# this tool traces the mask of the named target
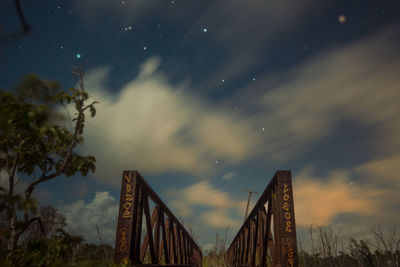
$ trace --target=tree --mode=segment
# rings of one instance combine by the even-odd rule
[[[1,233],[6,234],[8,241],[7,248],[10,250],[16,248],[20,237],[33,222],[40,221],[40,216],[33,216],[36,212],[39,203],[31,196],[38,185],[62,175],[68,177],[73,175],[79,171],[84,176],[95,171],[95,159],[92,155],[82,156],[74,152],[75,147],[83,141],[82,133],[83,133],[86,111],[90,111],[91,117],[95,116],[96,110],[94,106],[97,102],[86,103],[89,97],[83,86],[83,72],[76,68],[73,74],[79,85],[79,89],[71,88],[69,93],[61,91],[57,83],[44,80],[35,75],[30,75],[17,86],[17,93],[0,91],[0,174],[6,177],[6,185],[0,184],[0,212],[5,211],[8,222],[8,229],[2,229]],[[65,126],[57,125],[58,118],[51,115],[60,113],[56,111],[59,106],[68,103],[73,103],[76,111],[72,120],[74,128],[70,131]],[[16,192],[17,183],[24,188],[22,193]]]
[[[41,220],[30,224],[26,231],[23,233],[19,239],[19,244],[23,247],[27,247],[32,241],[37,240],[41,237],[49,238],[56,233],[57,230],[63,229],[67,226],[66,219],[57,209],[51,206],[40,207],[39,219]]]

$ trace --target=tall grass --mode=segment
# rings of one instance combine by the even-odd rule
[[[400,267],[400,234],[396,228],[384,229],[381,224],[375,227],[371,232],[369,238],[361,239],[357,240],[351,237],[343,237],[341,230],[332,226],[327,226],[323,227],[312,224],[308,230],[308,237],[305,243],[299,242],[298,246],[299,254],[299,266],[310,267]],[[226,267],[225,257],[226,249],[226,235],[222,238],[217,231],[215,239],[215,243],[211,249],[204,254],[203,259],[203,267]]]

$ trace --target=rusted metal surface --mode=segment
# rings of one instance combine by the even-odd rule
[[[226,254],[226,262],[229,267],[234,267],[245,266],[249,267],[284,266],[298,266],[298,260],[297,243],[292,184],[290,171],[277,171],[272,179],[236,235],[229,248]]]
[[[130,259],[133,266],[181,266],[201,267],[202,263],[202,255],[201,250],[183,226],[159,197],[151,188],[137,171],[124,171],[122,179],[121,193],[116,237],[114,261],[119,264],[124,258]],[[153,206],[150,205],[149,198],[152,202]],[[142,237],[142,230],[144,234]]]

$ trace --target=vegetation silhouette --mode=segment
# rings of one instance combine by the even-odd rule
[[[91,156],[82,156],[75,152],[75,148],[83,141],[82,135],[85,123],[85,112],[89,110],[92,117],[96,114],[95,101],[89,104],[86,103],[89,97],[83,86],[83,72],[77,69],[73,73],[79,84],[79,89],[71,88],[69,93],[61,91],[58,83],[44,80],[36,75],[31,74],[24,78],[16,88],[16,93],[9,91],[0,91],[0,168],[4,183],[0,187],[0,212],[8,221],[8,226],[1,229],[1,235],[7,238],[7,250],[13,250],[17,248],[20,239],[28,229],[32,223],[38,222],[44,232],[40,214],[37,214],[38,202],[32,195],[39,184],[43,183],[63,175],[68,178],[78,172],[85,176],[90,172],[95,172],[95,158]],[[61,124],[63,117],[57,108],[66,103],[73,103],[75,107],[75,116],[72,120],[74,125],[71,131]]]

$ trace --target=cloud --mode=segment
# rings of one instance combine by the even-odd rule
[[[319,225],[329,225],[337,215],[347,213],[366,215],[372,215],[376,214],[378,207],[375,202],[371,197],[377,194],[375,189],[360,187],[359,185],[353,187],[350,183],[350,172],[345,170],[336,170],[329,173],[327,177],[319,177],[313,174],[312,168],[307,168],[294,177],[294,196],[296,223],[298,225],[306,227],[315,222]]]
[[[174,190],[169,192],[173,199],[169,204],[176,209],[178,215],[187,217],[192,215],[192,211],[199,207],[202,208],[208,208],[209,210],[202,212],[200,212],[198,216],[200,221],[212,227],[218,228],[231,227],[239,227],[242,222],[236,219],[237,215],[242,216],[246,204],[245,201],[237,201],[231,198],[229,194],[214,188],[212,184],[208,181],[202,181],[180,190]]]
[[[142,0],[132,1],[88,0],[84,2],[75,0],[75,9],[81,19],[92,27],[100,27],[96,21],[114,20],[106,25],[120,24],[125,25],[134,25],[140,29],[153,27],[157,25],[149,25],[148,17],[156,18],[160,25],[170,27],[179,26],[192,42],[202,41],[204,37],[203,27],[208,27],[207,35],[208,45],[201,47],[201,52],[192,55],[200,67],[207,68],[209,64],[217,64],[214,60],[210,63],[207,59],[215,57],[215,47],[220,51],[221,63],[214,74],[210,73],[208,79],[204,79],[208,87],[210,81],[220,80],[221,76],[228,81],[243,77],[249,68],[265,60],[264,56],[266,48],[275,46],[289,39],[294,28],[298,30],[310,20],[304,18],[311,18],[315,13],[319,14],[334,1],[301,0],[294,2],[289,0],[273,1],[252,0],[208,1],[199,3],[195,1],[185,2],[177,2],[173,5],[168,1]],[[177,41],[174,51],[187,50],[188,40]],[[121,34],[125,33],[121,29]]]
[[[215,244],[211,243],[207,243],[209,244],[203,245],[201,246],[203,253],[207,253],[205,252],[210,251],[214,248]]]
[[[97,168],[98,178],[108,182],[119,182],[120,173],[122,169],[137,169],[143,172],[154,173],[171,170],[183,170],[197,174],[212,171],[215,165],[215,160],[229,164],[237,163],[251,156],[259,141],[253,127],[252,122],[241,116],[213,106],[189,93],[185,85],[173,87],[162,73],[157,70],[160,63],[160,58],[150,58],[143,64],[137,77],[123,87],[121,91],[115,96],[106,87],[108,68],[100,68],[87,73],[85,83],[91,96],[100,103],[97,107],[98,111],[96,117],[89,119],[84,134],[85,140],[84,151],[94,155],[97,159]]]
[[[237,173],[231,172],[224,174],[222,178],[224,180],[230,180],[237,175],[235,174]]]
[[[123,22],[123,23],[132,22],[134,18],[143,18],[149,11],[154,10],[155,1],[148,0],[126,1],[98,0],[88,0],[84,2],[80,1],[74,0],[73,3],[75,10],[78,14],[80,18],[90,26],[93,27],[98,26],[93,22],[100,20],[106,20],[112,17],[117,17],[120,23]]]
[[[79,234],[83,234],[87,242],[92,243],[100,243],[96,229],[96,225],[98,226],[104,242],[110,245],[114,245],[115,237],[116,221],[114,221],[118,212],[118,203],[116,199],[109,194],[109,192],[96,192],[94,199],[90,202],[86,203],[82,200],[79,200],[70,204],[66,204],[59,206],[59,210],[65,217],[69,228],[72,233]]]
[[[255,114],[234,115],[224,110],[224,106],[217,108],[189,93],[186,85],[173,87],[158,69],[159,59],[153,58],[145,62],[137,78],[126,85],[118,95],[108,94],[103,82],[98,84],[92,95],[100,100],[103,106],[93,121],[95,125],[137,145],[132,145],[88,127],[87,150],[96,152],[100,180],[112,180],[114,176],[119,184],[120,169],[136,169],[156,172],[170,170],[187,169],[193,172],[213,170],[214,158],[229,164],[246,161],[253,156],[263,155],[267,160],[288,161],[314,147],[318,141],[327,140],[339,132],[339,122],[351,121],[354,127],[371,131],[367,146],[371,146],[376,153],[366,162],[352,168],[334,170],[324,176],[314,174],[311,170],[304,170],[295,180],[295,198],[297,223],[307,226],[317,217],[321,224],[329,224],[338,216],[348,213],[367,217],[373,214],[388,218],[388,214],[396,212],[397,200],[395,190],[400,189],[394,166],[399,166],[400,137],[400,108],[398,104],[400,79],[396,70],[400,68],[400,59],[394,52],[398,45],[397,34],[400,29],[393,27],[356,42],[321,52],[313,58],[274,78],[272,73],[266,73],[255,82],[253,91],[247,88],[227,101],[232,103],[240,101],[255,110]],[[212,214],[222,221],[232,219],[230,211],[233,207],[228,202],[237,203],[228,194],[215,189],[208,181],[184,189],[182,198],[176,198],[174,205],[183,214],[190,214],[195,206],[212,208],[208,213],[200,214],[199,219],[216,227],[218,223],[210,219]],[[252,138],[257,125],[266,125],[261,136]],[[87,76],[94,77],[97,72],[96,81],[103,79],[107,72],[98,70]],[[352,186],[346,178],[362,177],[363,184],[356,183]],[[196,198],[199,191],[205,200]],[[156,151],[156,156],[144,151]],[[162,163],[157,165],[149,160]]]
[[[223,228],[239,228],[243,222],[239,220],[235,219],[232,219],[229,215],[227,210],[223,209],[214,209],[214,210],[207,212],[202,213],[199,217],[202,222],[210,226],[214,227],[218,229]]]
[[[336,232],[340,234],[345,245],[349,237],[357,239],[374,239],[371,231],[378,225],[384,225],[384,228],[389,229],[396,227],[400,224],[400,216],[398,210],[400,204],[398,194],[400,190],[400,181],[397,168],[400,164],[400,153],[370,160],[369,161],[349,169],[335,170],[324,176],[315,175],[312,168],[307,168],[294,178],[294,191],[295,213],[299,240],[310,237],[308,228],[313,222],[314,226],[333,226]],[[302,242],[307,246],[308,242]]]
[[[346,227],[355,227],[360,224],[360,220],[376,223],[376,218],[379,218],[389,224],[398,225],[400,218],[398,214],[398,209],[400,202],[398,196],[400,189],[400,181],[398,174],[397,166],[400,166],[400,153],[381,158],[372,160],[349,169],[337,169],[330,172],[325,176],[319,176],[314,174],[313,168],[309,167],[304,170],[294,177],[294,192],[296,219],[296,223],[301,226],[306,227],[315,221],[320,225],[328,225],[334,222],[336,217],[347,214],[351,214],[355,218],[360,218],[352,221],[348,221]]]
[[[173,86],[159,69],[160,58],[151,58],[144,62],[137,77],[125,85],[118,94],[112,94],[106,84],[109,68],[99,68],[87,73],[86,85],[91,95],[101,103],[98,107],[98,113],[85,130],[86,141],[84,150],[95,155],[98,160],[98,179],[117,184],[122,169],[136,169],[150,173],[181,170],[200,176],[213,171],[216,167],[212,163],[216,160],[228,165],[246,161],[254,157],[263,156],[266,160],[287,161],[313,148],[314,143],[336,135],[342,121],[351,121],[356,129],[369,128],[375,138],[370,142],[379,153],[394,152],[400,150],[400,139],[396,133],[400,132],[400,109],[397,100],[400,96],[398,88],[400,80],[395,70],[400,69],[400,58],[393,52],[399,43],[395,37],[399,28],[393,27],[345,46],[325,50],[287,72],[275,74],[269,72],[262,75],[253,83],[254,89],[246,88],[217,107],[193,94],[188,84]],[[232,107],[232,103],[238,103],[254,113],[232,113],[226,106]],[[260,125],[266,129],[261,134],[255,134]]]
[[[382,186],[385,185],[390,188],[398,188],[400,185],[400,181],[398,173],[398,166],[400,166],[400,153],[398,154],[394,154],[386,157],[378,158],[360,165],[354,168],[354,172],[367,178],[368,183]]]
[[[395,225],[400,223],[400,216],[398,209],[400,202],[398,194],[400,191],[400,181],[398,173],[398,166],[400,166],[400,151],[399,153],[375,159],[355,167],[352,172],[355,177],[360,177],[362,184],[369,188],[373,188],[379,192],[372,200],[380,207],[376,213],[377,217],[381,217],[388,223],[392,223]]]
[[[397,72],[400,67],[400,57],[394,53],[399,43],[396,38],[400,28],[392,27],[356,42],[345,46],[324,51],[313,58],[295,67],[286,73],[273,74],[267,73],[255,82],[253,90],[247,88],[230,100],[231,102],[246,101],[249,108],[258,110],[258,115],[252,118],[256,121],[263,122],[265,129],[263,135],[268,158],[285,161],[301,154],[315,143],[338,133],[339,123],[345,121],[351,121],[356,129],[367,129],[374,138],[369,142],[378,153],[391,153],[400,149],[400,139],[398,133],[400,129],[400,104],[398,106],[400,77]]]
[[[184,200],[183,202],[187,205],[202,205],[206,206],[219,208],[224,209],[229,208],[234,204],[227,193],[220,191],[212,186],[210,182],[206,181],[202,181],[174,193],[175,194],[180,196]]]
[[[249,1],[233,0],[231,1],[214,1],[194,24],[190,32],[190,36],[197,36],[204,25],[210,25],[208,33],[209,39],[213,46],[221,49],[224,53],[222,64],[214,76],[209,79],[211,81],[220,80],[222,76],[227,81],[236,79],[248,74],[248,69],[263,61],[268,60],[268,56],[264,56],[266,49],[277,45],[281,42],[285,42],[291,35],[290,33],[294,28],[301,29],[305,22],[304,18],[313,16],[312,14],[316,11],[321,12],[325,8],[330,5],[331,1],[326,1],[302,0],[294,2],[289,0],[273,1],[247,0]],[[202,58],[207,57],[207,50],[201,53]],[[210,49],[210,56],[214,50]]]

